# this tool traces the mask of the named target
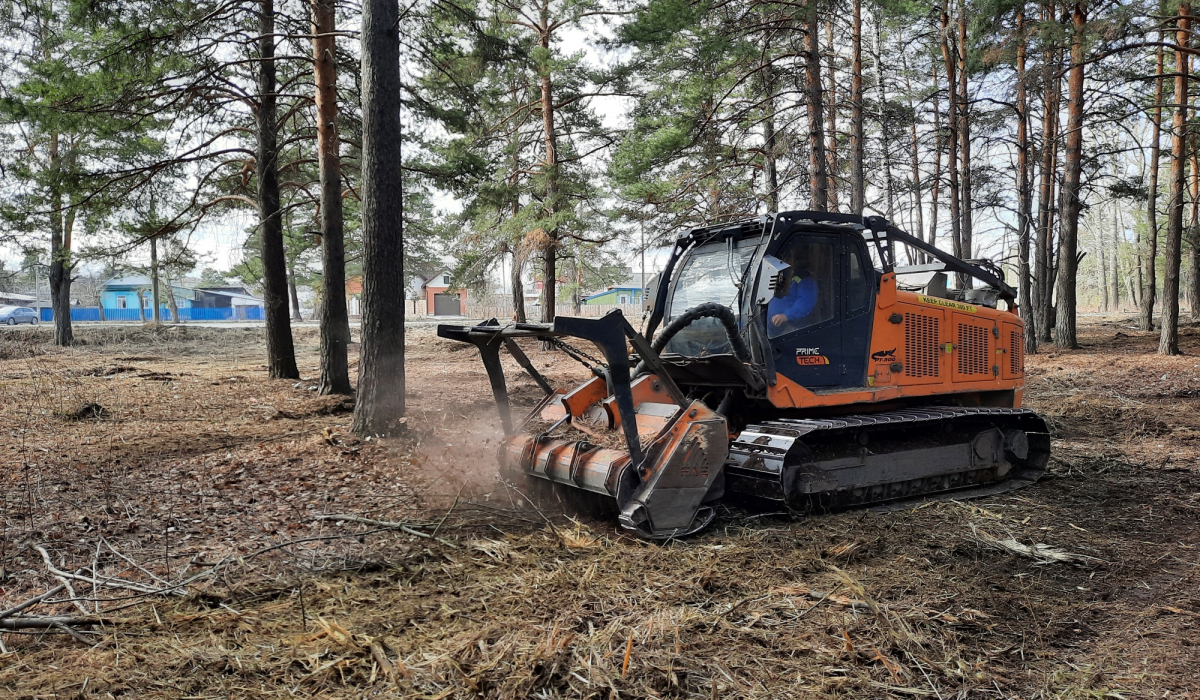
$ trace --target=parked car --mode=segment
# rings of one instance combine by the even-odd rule
[[[0,323],[4,323],[8,325],[16,325],[20,323],[27,323],[33,325],[37,325],[39,321],[37,313],[34,309],[26,307],[10,306],[0,307]]]

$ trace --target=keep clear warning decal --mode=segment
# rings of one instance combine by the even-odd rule
[[[951,300],[928,296],[920,295],[918,298],[921,303],[933,305],[958,311],[968,313],[977,313],[978,309],[976,306]]]
[[[798,365],[805,366],[829,365],[830,363],[828,358],[820,353],[820,348],[796,348],[796,357]]]

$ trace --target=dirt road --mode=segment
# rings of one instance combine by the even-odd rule
[[[761,514],[747,521],[725,513],[710,532],[662,547],[630,539],[611,524],[533,511],[494,475],[495,424],[485,374],[472,349],[437,340],[429,326],[409,329],[409,434],[398,439],[361,441],[348,434],[349,402],[315,395],[316,336],[310,328],[297,330],[302,382],[267,381],[258,329],[82,328],[85,345],[60,352],[44,346],[47,328],[6,333],[0,347],[0,610],[59,584],[50,569],[98,580],[71,579],[75,599],[39,611],[104,618],[82,641],[60,631],[1,637],[0,696],[25,697],[704,697],[1197,697],[1200,686],[1200,472],[1200,327],[1183,329],[1184,357],[1158,358],[1156,336],[1138,333],[1126,317],[1086,318],[1080,350],[1030,356],[1026,400],[1050,419],[1056,436],[1049,477],[1029,489],[977,502],[940,502],[888,513],[857,511],[807,517]],[[528,349],[554,382],[567,386],[587,375],[572,360]],[[145,597],[114,582],[160,589],[191,578],[186,594]],[[530,402],[537,388],[513,369],[516,397]],[[412,525],[409,532],[336,515]]]

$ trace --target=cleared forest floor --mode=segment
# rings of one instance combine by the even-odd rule
[[[316,337],[311,328],[296,331],[302,382],[267,380],[258,329],[80,328],[80,347],[50,350],[47,329],[0,332],[0,611],[60,584],[48,569],[97,578],[96,585],[72,579],[77,601],[36,610],[104,619],[81,640],[62,632],[0,636],[0,697],[234,698],[239,697],[615,698],[954,697],[1200,697],[1200,326],[1182,329],[1183,357],[1157,357],[1157,335],[1137,333],[1129,317],[1083,318],[1080,350],[1030,356],[1025,402],[1049,418],[1056,437],[1049,476],[1028,489],[980,501],[932,503],[889,513],[858,511],[800,518],[722,516],[710,532],[664,546],[636,541],[609,523],[519,508],[523,497],[494,475],[495,420],[485,373],[473,348],[438,340],[430,327],[413,327],[409,341],[409,429],[402,439],[360,441],[349,434],[349,403],[315,395]],[[528,348],[553,381],[568,386],[586,375],[574,361]],[[537,397],[534,384],[510,370],[518,400]],[[417,534],[332,516],[410,523]],[[162,589],[191,581],[153,598],[113,583]]]

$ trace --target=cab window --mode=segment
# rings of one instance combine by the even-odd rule
[[[873,275],[865,270],[860,253],[851,246],[848,251],[849,265],[849,274],[847,282],[847,315],[854,315],[869,307],[871,300],[871,286],[868,275]]]
[[[730,308],[735,314],[739,314],[737,282],[744,276],[755,249],[753,243],[740,245],[731,249],[723,243],[714,243],[699,248],[688,257],[675,283],[665,321],[669,323],[688,309],[707,302],[715,302]],[[697,356],[730,353],[732,349],[723,326],[714,318],[701,318],[690,324],[669,341],[665,348],[666,352],[689,356]]]
[[[778,257],[791,266],[783,296],[774,298],[768,303],[767,316],[768,337],[773,338],[813,326],[835,318],[837,308],[838,247],[833,240],[805,236],[794,236]]]

